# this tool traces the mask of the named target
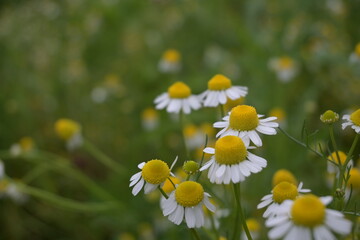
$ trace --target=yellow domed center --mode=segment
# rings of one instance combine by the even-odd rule
[[[173,63],[175,63],[179,61],[181,57],[180,53],[176,50],[174,49],[170,49],[166,51],[165,52],[163,55],[163,59],[166,61]]]
[[[170,170],[167,164],[163,161],[155,159],[156,160],[151,160],[147,162],[144,166],[142,170],[142,176],[146,182],[153,184],[159,184],[165,181],[170,174]]]
[[[350,119],[355,125],[360,126],[360,109],[357,110],[350,115]]]
[[[339,162],[340,159],[340,161],[340,163],[343,165],[345,163],[347,156],[344,152],[340,151],[338,151],[339,159],[338,159],[336,152],[333,152],[328,158],[329,160],[334,162],[337,163]]]
[[[282,203],[285,200],[294,200],[298,195],[297,187],[294,184],[287,182],[284,181],[276,185],[273,189],[273,198],[274,202],[278,203]]]
[[[247,156],[247,150],[243,142],[240,137],[234,136],[226,136],[217,140],[215,144],[215,157],[216,161],[220,164],[231,165],[240,163],[240,162],[245,160]]]
[[[165,193],[170,193],[174,190],[175,190],[173,183],[174,185],[175,183],[175,185],[180,183],[180,180],[178,178],[170,176],[170,177],[165,180],[164,184],[162,188],[163,189]],[[170,181],[169,178],[170,178],[172,180]],[[172,181],[172,183],[170,182]]]
[[[79,133],[81,128],[79,124],[76,122],[70,119],[67,119],[63,118],[65,119],[60,119],[56,121],[55,126],[55,131],[60,138],[64,140],[68,140],[72,138],[75,134]]]
[[[254,130],[259,125],[259,121],[256,110],[254,107],[246,105],[239,105],[241,106],[234,107],[231,111],[230,115],[229,124],[230,128],[240,131],[247,131]]]
[[[279,169],[274,175],[272,181],[273,186],[275,186],[280,183],[284,181],[287,182],[291,183],[295,185],[297,185],[297,181],[293,174],[289,171],[285,169]]]
[[[230,79],[221,74],[217,74],[208,81],[208,89],[216,91],[223,90],[230,88],[232,84]]]
[[[351,168],[350,173],[349,171],[350,177],[347,184],[348,184],[349,187],[351,185],[353,189],[360,189],[360,171],[356,168]]]
[[[204,196],[204,192],[203,188],[199,183],[191,181],[186,181],[178,185],[175,191],[175,198],[177,202],[181,205],[185,207],[192,207],[197,205],[202,201]]]
[[[284,70],[292,68],[294,64],[292,59],[290,57],[286,56],[282,57],[279,60],[279,65],[280,69]]]
[[[355,52],[357,56],[360,56],[360,43],[358,43],[355,48]]]
[[[186,98],[190,96],[191,94],[191,89],[184,83],[179,81],[175,83],[168,88],[168,93],[171,98]]]
[[[314,227],[323,223],[325,216],[325,205],[321,202],[319,198],[315,196],[310,194],[310,195],[301,196],[294,201],[291,211],[291,215],[295,224],[304,226],[309,227]]]
[[[260,226],[259,222],[255,219],[254,218],[250,218],[246,220],[246,223],[248,227],[249,231],[256,232],[258,232],[260,230]]]

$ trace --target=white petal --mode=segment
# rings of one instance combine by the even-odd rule
[[[135,174],[130,178],[131,183],[132,182],[135,180],[136,180],[136,182],[139,180],[142,174],[142,172],[139,172]]]
[[[247,165],[242,162],[239,164],[239,166],[240,172],[246,177],[247,177],[251,174],[249,169],[248,169]]]
[[[170,199],[171,198],[167,199],[165,203],[163,205],[164,209],[163,210],[163,215],[166,216],[174,212],[177,206],[177,204],[175,200],[173,199],[170,200]]]
[[[273,200],[271,197],[271,199],[267,199],[263,201],[259,204],[257,205],[257,209],[259,209],[263,208],[267,206],[274,201]]]
[[[204,215],[203,211],[202,206],[200,203],[199,205],[194,207],[195,214],[196,220],[195,226],[198,228],[202,227],[203,226],[205,221],[204,220]]]
[[[216,173],[216,177],[220,178],[221,177],[224,175],[226,168],[226,166],[224,165],[219,165],[221,166],[217,169]]]
[[[138,168],[141,169],[145,166],[145,164],[147,163],[143,162],[139,164],[138,163]]]
[[[277,133],[275,129],[273,128],[259,125],[259,126],[255,129],[261,133],[265,134],[266,135],[275,135]]]
[[[210,167],[214,162],[214,159],[210,159],[209,161],[205,163],[206,164],[202,166],[199,171],[203,171]]]
[[[313,230],[315,240],[336,240],[336,239],[332,233],[325,227],[321,225],[321,226],[314,228],[314,232]]]
[[[298,226],[294,225],[290,230],[285,236],[284,240],[311,240],[311,238],[309,239],[302,238],[303,234],[302,228]]]
[[[193,95],[189,97],[188,102],[191,108],[195,110],[199,109],[200,107],[201,109],[201,105],[199,99],[195,96]]]
[[[238,170],[238,165],[232,165],[230,169],[231,177],[232,182],[234,183],[238,183],[240,180],[240,174]]]
[[[194,228],[195,226],[196,219],[195,217],[195,213],[193,209],[194,208],[189,207],[185,207],[185,218],[188,228]]]
[[[265,195],[261,200],[262,201],[269,199],[272,199],[273,195],[274,194],[267,194],[269,195]]]
[[[189,114],[191,111],[190,105],[189,104],[187,100],[188,99],[183,99],[182,102],[182,110],[184,113],[185,114]]]
[[[262,146],[262,141],[258,134],[257,135],[256,131],[249,131],[249,135],[248,135],[250,139],[255,145],[259,147]]]
[[[224,91],[221,91],[219,95],[219,101],[221,104],[225,104],[227,100],[227,99],[226,95]]]
[[[171,100],[168,106],[167,107],[167,112],[172,113],[172,112],[174,113],[178,113],[181,107],[181,100],[179,99],[171,99]]]
[[[287,215],[281,215],[283,216],[278,216],[273,218],[269,218],[265,223],[266,226],[268,227],[272,227],[279,224],[282,224],[289,221],[289,216]]]
[[[203,202],[205,205],[211,212],[215,212],[216,211],[216,207],[210,202],[208,197],[206,196],[204,196]]]
[[[224,173],[224,184],[229,184],[231,179],[231,167],[227,165],[226,168],[225,172]]]
[[[160,102],[164,101],[164,100],[168,99],[168,93],[164,93],[155,98],[154,103],[157,104]]]
[[[209,154],[215,154],[215,149],[211,147],[207,147],[202,151]]]
[[[326,196],[324,197],[320,197],[321,202],[325,205],[328,205],[330,202],[331,204],[331,202],[333,198],[330,196]]]
[[[147,194],[155,190],[159,185],[157,184],[153,184],[146,182],[144,187],[144,191],[146,195]]]
[[[268,232],[268,235],[270,239],[275,239],[282,238],[289,230],[292,225],[292,223],[290,222],[286,222],[286,223],[279,225],[275,227]]]
[[[145,180],[144,182],[144,179],[140,178],[142,179],[136,184],[132,190],[132,194],[135,196],[137,195],[142,188],[144,184]]]
[[[267,166],[267,161],[263,158],[249,152],[248,151],[248,156],[247,156],[250,161],[257,164],[262,167],[263,167],[263,168]]]
[[[177,209],[175,211],[174,223],[178,225],[181,223],[184,217],[184,207],[179,205],[178,205]]]
[[[325,223],[326,221],[326,225],[328,225],[333,231],[343,235],[349,234],[351,230],[352,224],[352,222],[348,220],[341,217],[336,217],[326,216]]]

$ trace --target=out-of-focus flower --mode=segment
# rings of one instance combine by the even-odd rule
[[[250,218],[246,220],[246,224],[250,233],[251,236],[253,240],[255,240],[259,239],[260,236],[261,226],[259,222],[259,221],[254,218]],[[241,240],[248,240],[248,239],[244,231],[243,231],[241,235]]]
[[[295,60],[288,56],[281,56],[283,57],[271,58],[269,61],[269,68],[275,72],[277,76],[277,77],[280,81],[285,83],[290,81],[297,75],[298,69],[297,62],[296,64]]]
[[[204,143],[205,136],[199,128],[193,124],[189,124],[184,126],[183,132],[187,148],[191,150],[194,149],[195,149],[203,145]]]
[[[288,181],[283,181],[276,185],[271,192],[271,194],[265,195],[261,200],[262,202],[256,207],[259,209],[266,207],[268,207],[267,208],[263,215],[264,218],[271,218],[276,216],[279,208],[284,201],[289,199],[292,200],[296,199],[299,195],[299,193],[307,193],[311,191],[308,189],[302,189],[303,184],[301,181],[298,187],[292,183],[286,182]]]
[[[66,145],[69,150],[73,150],[81,146],[83,142],[83,138],[81,132],[81,125],[78,123],[70,119],[64,118],[63,118],[56,121],[54,126],[56,134],[58,135],[58,137],[66,141]]]
[[[204,216],[203,205],[205,205],[210,211],[215,212],[215,208],[209,200],[210,195],[204,191],[202,185],[196,182],[190,181],[186,181],[181,183],[177,186],[176,190],[171,193],[168,199],[166,199],[162,207],[162,209],[164,216],[168,216],[169,220],[177,225],[179,225],[184,219],[189,229],[190,228],[198,228],[204,226],[205,221]]]
[[[150,131],[156,128],[159,124],[159,115],[157,111],[154,108],[150,107],[143,110],[141,117],[143,129]]]
[[[105,102],[109,97],[114,96],[122,96],[126,90],[125,86],[120,82],[120,78],[115,74],[108,74],[107,76],[106,74],[104,81],[96,87],[91,91],[91,97],[92,101],[99,104]]]
[[[338,114],[335,112],[331,110],[327,110],[327,111],[323,113],[320,117],[320,119],[323,123],[330,124],[337,122],[339,119],[339,114]]]
[[[360,193],[360,170],[357,168],[351,168],[349,172],[350,177],[347,183],[347,187],[345,191],[345,199],[349,199],[351,191],[352,191],[352,195],[354,195]]]
[[[233,100],[238,99],[247,95],[248,91],[248,87],[238,86],[232,86],[231,80],[225,76],[221,74],[217,74],[208,81],[208,90],[199,95],[201,100],[202,98],[204,106],[209,107],[216,107],[220,104],[226,104],[228,98]]]
[[[272,186],[274,187],[278,184],[284,181],[287,182],[291,183],[295,185],[297,185],[298,184],[296,179],[294,175],[289,171],[285,169],[280,169],[274,173],[272,180]]]
[[[250,173],[257,173],[267,166],[267,162],[266,160],[247,151],[248,145],[244,144],[243,140],[236,136],[226,136],[217,140],[215,144],[215,148],[208,147],[204,149],[204,152],[208,153],[213,155],[210,160],[201,167],[200,171],[203,171],[209,168],[208,173],[208,177],[210,182],[220,184],[228,184],[231,182],[236,183],[246,180],[244,179],[252,174]]]
[[[122,233],[118,236],[118,240],[135,240],[136,238],[131,233],[125,232],[126,233]]]
[[[23,137],[19,140],[20,141],[11,145],[10,150],[11,155],[16,156],[21,155],[21,154],[29,152],[34,149],[35,145],[33,139],[30,137]]]
[[[341,15],[345,13],[345,8],[344,3],[340,0],[327,0],[326,3],[326,7],[332,12],[337,15]]]
[[[269,112],[269,115],[272,116],[276,117],[278,122],[280,123],[278,124],[285,125],[286,123],[286,115],[287,115],[284,109],[280,107],[276,107],[272,108]]]
[[[344,129],[349,126],[358,134],[360,134],[360,109],[358,109],[349,115],[345,115],[341,118],[346,121],[343,122],[345,123],[342,123],[342,129]]]
[[[229,135],[238,136],[248,145],[250,144],[250,140],[257,146],[262,146],[262,141],[257,132],[268,135],[274,135],[277,133],[275,129],[278,125],[278,123],[272,121],[276,119],[276,117],[269,117],[264,119],[260,119],[264,115],[258,115],[255,108],[251,106],[245,105],[240,105],[232,109],[228,116],[224,116],[223,121],[216,122],[213,126],[216,128],[222,128],[222,130],[218,132],[216,136],[220,137]]]
[[[278,239],[280,238],[296,240],[320,240],[324,239],[335,240],[336,238],[332,232],[335,232],[341,235],[346,235],[350,233],[352,225],[351,221],[347,220],[341,212],[325,208],[332,201],[332,197],[329,196],[325,197],[319,197],[309,194],[298,197],[296,200],[287,200],[279,207],[277,216],[273,218],[269,218],[266,222],[266,226],[272,228],[268,233],[268,237],[271,239]]]
[[[142,223],[138,225],[138,230],[140,237],[140,239],[147,240],[155,240],[154,231],[153,227],[150,224],[146,223]]]
[[[358,45],[356,45],[353,53],[351,53],[350,58],[350,62],[353,63],[359,63],[360,61],[360,42],[358,43],[356,44]]]
[[[23,204],[28,198],[28,196],[23,193],[19,190],[17,185],[17,181],[15,181],[6,177],[4,164],[0,159],[0,198],[3,197],[8,197],[18,204]]]
[[[215,199],[210,199],[210,202],[215,206],[216,210],[215,212],[212,212],[208,210],[204,205],[203,208],[205,215],[205,221],[204,228],[211,229],[214,227],[216,228],[214,229],[219,229],[220,225],[220,219],[229,216],[230,212],[230,210],[228,209],[220,208],[218,204],[213,200]]]
[[[330,154],[332,155],[328,156],[328,160],[330,160],[331,162],[328,161],[327,164],[327,170],[329,173],[333,173],[337,174],[339,172],[339,168],[335,165],[336,164],[330,163],[333,162],[337,164],[341,163],[341,165],[344,165],[346,160],[347,156],[344,152],[340,151],[336,152],[338,153],[334,152]],[[353,160],[350,160],[347,165],[347,167],[352,167],[353,165]],[[339,160],[338,158],[339,155]]]
[[[154,101],[156,105],[156,109],[163,109],[166,107],[167,112],[172,113],[178,113],[181,111],[186,114],[189,114],[191,111],[191,109],[196,110],[201,108],[200,101],[197,96],[191,94],[191,90],[185,83],[181,82],[176,82],[168,88],[168,91],[158,96]]]
[[[163,54],[159,62],[158,67],[160,72],[169,73],[173,73],[178,72],[181,68],[181,56],[180,52],[175,49],[167,49]]]

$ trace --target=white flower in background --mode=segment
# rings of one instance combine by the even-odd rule
[[[185,83],[181,82],[176,82],[168,88],[168,91],[158,96],[154,101],[156,105],[156,109],[162,109],[166,108],[167,112],[172,113],[178,113],[181,111],[186,114],[190,113],[192,109],[195,110],[201,108],[200,101],[197,96],[191,94],[191,90]]]
[[[195,149],[202,146],[204,144],[205,140],[205,135],[202,130],[198,127],[192,124],[188,124],[184,126],[183,132],[187,148],[191,150]]]
[[[252,174],[250,173],[257,173],[267,166],[267,162],[266,160],[247,151],[247,145],[245,145],[241,138],[234,136],[226,136],[217,140],[215,144],[215,148],[208,147],[204,149],[204,153],[213,154],[210,160],[201,167],[200,171],[203,171],[209,168],[208,175],[210,182],[220,184],[228,184],[231,182],[236,183],[246,180],[244,179]]]
[[[160,72],[169,73],[173,73],[178,72],[181,68],[181,56],[180,52],[174,49],[168,49],[163,53],[162,57],[159,62],[158,67],[158,68]]]
[[[30,137],[22,137],[18,142],[11,145],[10,150],[10,154],[13,156],[18,156],[24,153],[30,152],[30,151],[34,149],[34,144],[35,146],[33,139]]]
[[[108,96],[108,91],[103,87],[102,87],[98,86],[100,87],[95,87],[91,92],[91,98],[93,102],[97,103],[101,103],[105,102]]]
[[[276,120],[276,117],[269,117],[264,119],[260,119],[264,115],[258,115],[255,108],[251,106],[245,105],[240,105],[233,108],[229,114],[229,115],[224,117],[222,121],[217,122],[212,125],[216,128],[222,128],[215,137],[219,137],[230,135],[239,136],[248,146],[251,140],[256,146],[262,146],[262,141],[258,133],[259,132],[263,134],[270,135],[274,135],[278,132],[274,129],[280,125],[272,120]]]
[[[298,69],[297,63],[291,58],[287,56],[281,56],[283,57],[271,58],[269,61],[269,68],[275,72],[277,77],[280,81],[285,83],[290,81],[297,75]]]
[[[207,209],[215,213],[215,207],[210,203],[209,199],[210,195],[204,191],[203,187],[199,183],[191,181],[186,181],[179,184],[176,188],[164,202],[162,209],[164,216],[168,216],[169,220],[177,225],[179,225],[184,219],[189,229],[190,228],[199,228],[204,226],[205,221],[204,216],[203,205],[205,205]]]
[[[66,145],[68,150],[73,150],[79,147],[83,144],[83,138],[81,132],[81,125],[78,123],[70,119],[63,118],[56,121],[54,126],[56,134],[58,135],[58,137],[66,141]]]
[[[349,59],[351,63],[359,63],[360,61],[360,43],[356,43],[358,44],[356,45],[353,53],[352,52]]]
[[[238,99],[247,95],[248,91],[248,87],[238,86],[232,86],[231,80],[225,76],[220,74],[217,74],[208,81],[208,90],[199,95],[203,101],[204,107],[216,107],[220,104],[225,104],[228,98],[233,100]]]
[[[302,181],[297,188],[296,185],[295,185],[286,181],[283,181],[275,186],[271,192],[271,194],[265,195],[261,200],[262,202],[256,207],[259,209],[266,207],[268,207],[267,208],[263,215],[264,218],[270,218],[276,216],[278,209],[285,200],[292,200],[296,199],[299,195],[301,193],[307,193],[311,191],[308,189],[302,189],[303,183],[302,185]]]
[[[159,115],[157,111],[153,108],[150,107],[143,110],[141,117],[142,125],[144,129],[150,131],[158,127],[159,123]]]
[[[246,220],[246,224],[250,233],[251,236],[253,240],[256,240],[260,238],[261,225],[260,225],[259,221],[254,218],[250,218]],[[242,231],[241,238],[239,239],[244,240],[248,240],[247,236],[246,235],[245,231]]]
[[[340,151],[337,151],[337,153],[335,152],[331,153],[331,154],[329,157],[328,155],[327,168],[328,173],[338,174],[339,172],[339,167],[332,163],[334,163],[338,164],[340,160],[341,165],[344,165],[347,158],[347,156],[344,152]],[[349,168],[353,166],[353,162],[354,161],[350,160],[347,165],[347,168]],[[339,160],[338,158],[339,155]]]
[[[173,166],[174,166],[178,158],[176,157],[170,169],[167,164],[163,160],[154,159],[147,162],[143,162],[138,165],[138,167],[141,171],[133,175],[130,179],[130,183],[129,187],[133,187],[132,194],[136,196],[144,186],[145,195],[155,190],[159,187],[162,187],[169,176],[174,174],[170,173]]]
[[[356,111],[349,115],[345,115],[341,118],[346,121],[343,123],[342,124],[342,129],[344,129],[349,126],[358,134],[360,134],[360,109],[357,109]],[[359,47],[360,49],[360,46]]]
[[[329,196],[325,197],[319,197],[309,194],[298,197],[296,200],[286,200],[278,209],[277,217],[270,218],[265,222],[266,226],[272,228],[268,233],[268,237],[271,239],[277,239],[281,238],[288,240],[335,240],[337,239],[332,232],[342,235],[350,234],[352,225],[351,221],[347,220],[341,212],[325,208],[332,201],[332,197]]]

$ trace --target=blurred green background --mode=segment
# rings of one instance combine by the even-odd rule
[[[159,111],[159,125],[150,131],[143,128],[143,110],[153,106],[153,100],[176,81],[185,81],[196,95],[206,90],[208,81],[214,74],[221,73],[232,79],[234,85],[247,86],[250,90],[245,103],[255,106],[259,113],[269,115],[274,108],[280,108],[285,115],[281,125],[299,139],[304,120],[309,132],[320,131],[311,137],[311,142],[321,141],[325,145],[329,142],[326,128],[319,120],[320,115],[330,108],[342,115],[360,107],[360,62],[349,61],[360,38],[360,0],[283,1],[277,0],[212,1],[174,0],[135,1],[131,0],[65,0],[61,1],[41,0],[1,0],[0,5],[0,144],[3,153],[24,136],[32,137],[36,148],[52,152],[67,158],[70,163],[116,197],[125,206],[122,210],[80,213],[63,209],[36,198],[29,198],[22,206],[6,198],[0,199],[0,239],[133,239],[182,239],[190,237],[184,225],[177,227],[162,216],[157,196],[146,196],[142,193],[134,198],[128,185],[130,176],[137,172],[137,164],[157,157],[170,164],[176,156],[180,156],[179,167],[185,159],[178,124],[164,111]],[[262,212],[255,209],[261,197],[271,191],[270,180],[275,170],[286,167],[318,195],[331,194],[325,179],[326,163],[312,155],[279,132],[277,136],[264,136],[264,146],[256,153],[268,160],[268,167],[260,173],[250,177],[245,184],[246,214],[261,219]],[[95,161],[94,157],[81,149],[68,153],[63,142],[56,137],[53,128],[55,120],[63,117],[74,119],[82,125],[83,135],[105,153],[128,169],[127,174],[119,175]],[[99,200],[65,173],[48,171],[33,181],[30,185],[79,201]],[[296,74],[289,82],[283,83],[269,66],[270,59],[288,55],[296,65]],[[3,158],[7,176],[21,180],[35,165],[20,158]],[[158,66],[163,54],[167,49],[176,49],[181,55],[181,69],[176,72],[161,72]],[[216,122],[219,118],[218,108],[197,110],[185,118],[186,123],[200,124]],[[339,148],[347,152],[355,134],[351,131],[342,131],[339,122],[335,127]],[[226,236],[226,223],[225,219],[222,233]],[[209,186],[207,178],[201,180]],[[224,202],[222,208],[230,208]],[[195,153],[192,158],[199,160]]]

